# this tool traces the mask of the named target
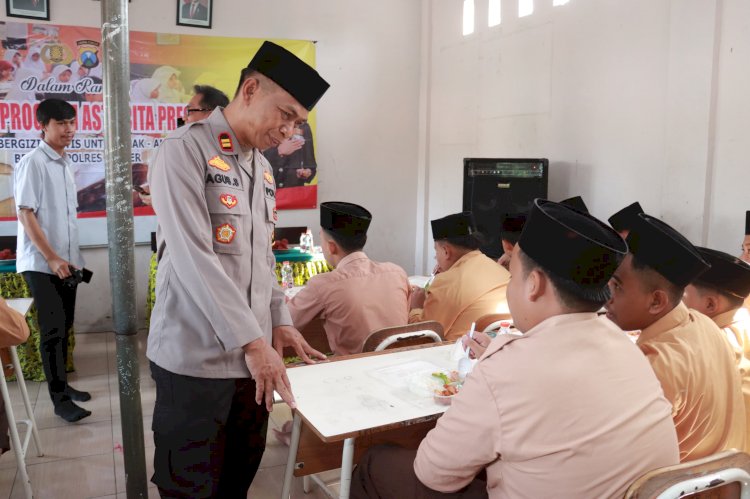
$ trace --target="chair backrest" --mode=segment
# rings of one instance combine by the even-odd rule
[[[512,320],[510,313],[494,313],[492,314],[487,314],[480,317],[476,320],[476,325],[475,330],[481,332],[491,332],[499,328],[499,323],[502,321],[508,321]]]
[[[750,455],[736,450],[728,450],[700,459],[654,470],[643,475],[630,486],[623,499],[643,499],[648,498],[669,499],[676,498],[707,499],[750,498]]]
[[[387,327],[377,330],[371,333],[364,342],[363,352],[381,351],[385,349],[398,348],[423,344],[428,343],[444,341],[443,328],[439,322],[435,321],[426,321],[402,326]]]

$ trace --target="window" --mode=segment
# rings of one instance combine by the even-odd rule
[[[519,4],[518,17],[524,17],[532,14],[534,10],[533,0],[519,0]]]
[[[493,27],[499,25],[501,22],[501,0],[489,0],[488,9],[488,26]]]
[[[475,15],[474,8],[474,0],[464,0],[463,9],[463,35],[466,36],[474,32],[474,19]]]

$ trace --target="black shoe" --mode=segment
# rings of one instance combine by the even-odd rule
[[[72,399],[70,400],[82,402],[88,401],[92,398],[89,392],[81,391],[75,389],[68,384],[63,393]]]
[[[55,405],[54,413],[69,422],[75,422],[91,415],[91,411],[86,410],[72,402],[71,400],[64,400]]]

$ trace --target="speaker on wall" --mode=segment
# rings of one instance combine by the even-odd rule
[[[464,158],[463,211],[472,211],[479,229],[485,237],[485,245],[480,249],[491,258],[499,258],[503,253],[501,242],[501,222],[504,214],[527,211],[535,198],[546,198],[548,186],[548,158]]]

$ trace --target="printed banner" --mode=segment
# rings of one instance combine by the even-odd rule
[[[91,28],[30,23],[0,22],[0,220],[16,220],[12,176],[13,166],[41,140],[40,128],[34,116],[39,101],[49,98],[59,98],[69,102],[77,109],[77,134],[67,152],[72,162],[78,191],[79,217],[105,217],[103,117],[103,83],[101,35],[99,28]],[[265,40],[252,39],[130,32],[130,106],[133,185],[147,188],[148,163],[164,136],[177,127],[178,118],[184,118],[186,105],[192,96],[194,85],[210,85],[220,89],[232,98],[242,69]],[[315,116],[312,112],[308,122],[295,130],[294,136],[277,147],[264,151],[272,166],[278,190],[277,209],[315,208],[317,203],[317,167],[314,142]],[[308,41],[274,40],[311,65],[315,64],[314,44]],[[133,192],[134,211],[136,215],[153,215],[151,208],[143,203],[138,193]]]

